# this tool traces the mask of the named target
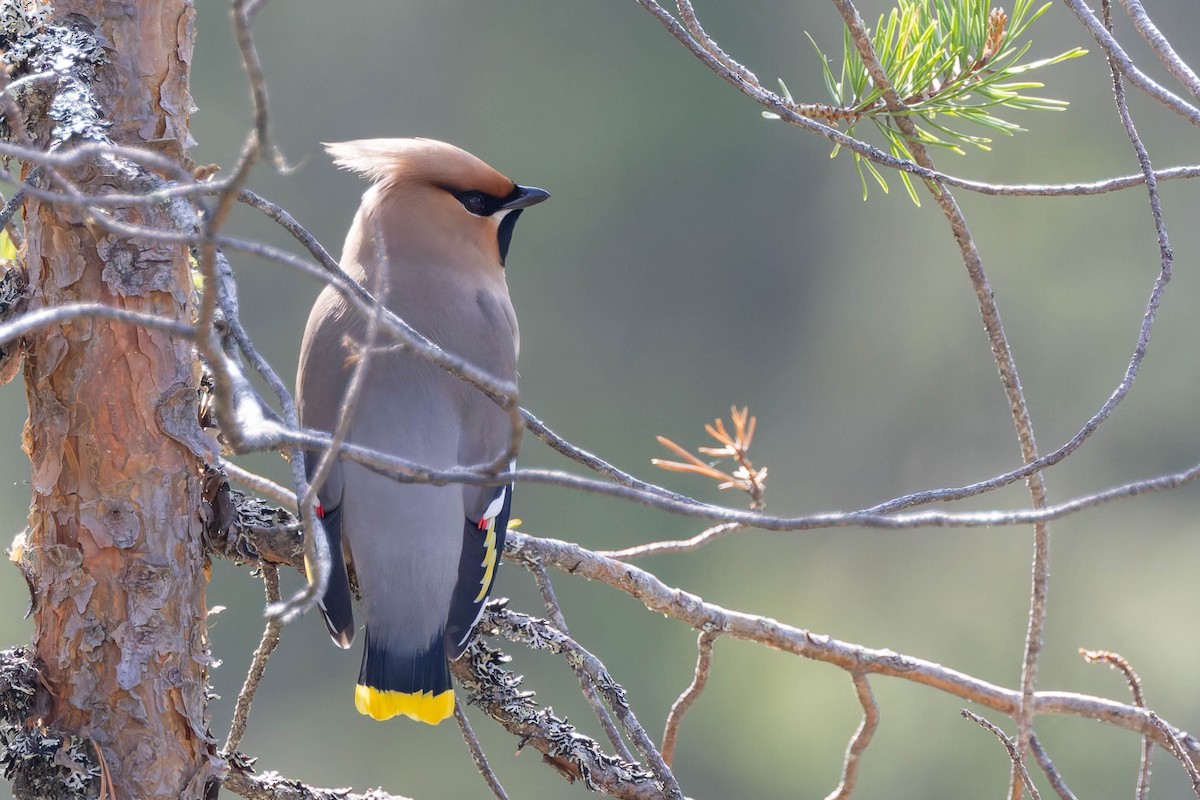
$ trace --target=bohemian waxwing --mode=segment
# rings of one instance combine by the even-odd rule
[[[358,711],[379,720],[402,714],[434,725],[452,714],[454,705],[448,661],[462,655],[492,586],[510,515],[512,487],[397,483],[354,462],[338,460],[319,492],[317,509],[331,542],[332,572],[321,606],[331,637],[343,649],[353,642],[354,624],[346,564],[351,562],[359,582],[367,638],[355,698]],[[519,330],[505,280],[504,264],[515,223],[522,210],[550,196],[541,189],[517,185],[479,159],[449,144],[425,139],[371,139],[326,145],[336,164],[371,179],[346,239],[341,264],[350,276],[369,289],[381,285],[384,305],[442,348],[515,386]],[[346,440],[438,469],[489,463],[505,451],[512,436],[508,415],[482,393],[420,357],[395,347],[380,347],[371,353]],[[328,431],[335,429],[354,360],[347,343],[362,343],[369,322],[329,286],[317,298],[304,332],[298,374],[297,405],[302,426]]]

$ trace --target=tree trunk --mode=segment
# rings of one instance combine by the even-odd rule
[[[200,798],[219,765],[205,719],[206,670],[209,659],[205,621],[205,565],[201,545],[201,471],[208,448],[197,421],[198,366],[191,344],[163,333],[109,320],[81,319],[43,330],[27,339],[25,368],[29,413],[23,444],[32,462],[33,497],[21,563],[35,596],[35,648],[55,699],[46,724],[93,739],[107,764],[117,799]],[[57,0],[50,22],[91,33],[105,51],[91,86],[114,143],[151,148],[186,163],[191,102],[188,87],[195,14],[190,0]],[[31,309],[93,301],[190,323],[194,314],[193,289],[186,247],[111,234],[70,206],[29,199],[25,207],[26,253]],[[142,191],[156,179],[133,165],[97,160],[66,173],[85,193]],[[116,218],[167,231],[187,223],[171,217],[167,203],[111,209]],[[61,119],[33,119],[29,131],[42,148],[67,139]]]

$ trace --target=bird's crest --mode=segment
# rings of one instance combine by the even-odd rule
[[[476,157],[457,147],[437,140],[420,138],[378,138],[324,144],[337,167],[357,173],[374,182],[391,184],[406,183],[428,183],[458,190],[479,190],[503,197],[513,189],[513,182]]]

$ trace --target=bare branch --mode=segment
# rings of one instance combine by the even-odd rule
[[[1031,751],[1060,800],[1078,800],[1074,794],[1067,785],[1048,754],[1041,744],[1035,733],[1031,738],[1030,743]]]
[[[311,513],[318,504],[318,493],[324,486],[333,468],[337,455],[349,432],[379,334],[379,325],[384,309],[382,301],[376,301],[373,313],[368,317],[364,340],[352,344],[358,351],[352,355],[353,367],[337,415],[337,421],[331,437],[330,448],[321,453],[302,494],[299,509],[302,520],[322,515]],[[305,588],[286,603],[268,606],[268,615],[285,623],[311,608],[314,603],[319,601],[329,580],[332,561],[331,543],[321,522],[314,518],[306,529],[311,529],[313,537],[306,537],[306,575],[308,582]],[[387,289],[387,270],[380,270],[377,274],[376,296],[384,296]],[[377,223],[373,234],[376,247],[382,247],[382,234]],[[318,536],[324,545],[318,548]]]
[[[266,0],[235,0],[233,6],[234,32],[251,89],[254,118],[254,137],[257,147],[266,147],[272,150],[277,167],[282,170],[287,168],[281,156],[272,145],[269,130],[269,104],[265,76],[253,37],[251,23]]]
[[[971,235],[964,215],[948,187],[926,184],[948,221],[975,293],[987,336],[1009,405],[1023,460],[1026,464],[1039,459],[1032,423],[1016,365],[1004,329],[999,309],[976,244]],[[1032,730],[1033,698],[1045,623],[1049,573],[1049,535],[1044,521],[1035,524],[1035,539],[1028,627],[1022,666],[1022,705],[1017,719],[1019,751],[1025,753]],[[908,141],[908,147],[919,165],[932,169],[933,163],[919,137],[914,122],[903,114],[903,105],[878,59],[862,19],[851,0],[833,0],[875,85],[880,90],[895,123]],[[1041,472],[1028,476],[1027,485],[1034,509],[1043,509],[1047,503],[1045,481]],[[1020,799],[1020,787],[1014,778],[1010,797],[1014,800]]]
[[[706,687],[712,660],[713,645],[717,637],[717,633],[710,631],[703,631],[699,634],[697,643],[698,653],[693,679],[689,685],[673,704],[666,720],[661,751],[663,760],[668,766],[672,766],[679,726],[684,716]]]
[[[659,21],[668,32],[712,71],[736,89],[789,124],[818,135],[838,146],[848,149],[877,164],[911,174],[922,179],[987,195],[1006,196],[1055,196],[1099,194],[1134,187],[1142,182],[1140,175],[1108,179],[1097,182],[1054,185],[1027,184],[1007,185],[970,180],[925,167],[915,162],[897,158],[814,118],[822,116],[818,105],[791,103],[785,98],[762,87],[751,72],[728,56],[700,29],[695,32],[701,39],[696,38],[655,0],[636,0],[640,5]],[[1160,178],[1198,177],[1196,167],[1181,167],[1169,175],[1159,173]]]
[[[1157,236],[1161,261],[1160,272],[1156,282],[1156,292],[1170,280],[1173,272],[1173,255],[1162,211],[1157,182],[1148,152],[1138,133],[1127,104],[1122,73],[1116,53],[1106,49],[1111,74],[1116,107],[1123,126],[1134,150],[1146,182],[1149,204]],[[1129,684],[1136,706],[1146,708],[1139,678],[1127,661],[1116,653],[1089,651],[1083,654],[1088,662],[1103,661],[1123,672]],[[1138,800],[1145,800],[1149,793],[1152,747],[1150,737],[1144,737],[1137,783],[1136,796]],[[1141,11],[1142,23],[1138,26],[1144,37],[1151,41],[1150,32],[1158,33],[1149,21],[1137,0],[1128,0],[1126,7],[1138,23],[1137,11]],[[1112,29],[1110,0],[1102,0],[1103,26],[1110,34]],[[1166,41],[1160,37],[1159,47],[1154,48],[1167,64],[1167,55],[1175,55]],[[1191,74],[1191,79],[1195,82],[1196,76]],[[1147,311],[1152,316],[1154,308]],[[1182,760],[1186,758],[1180,750]]]
[[[1200,78],[1177,53],[1146,12],[1140,0],[1121,0],[1122,4],[1142,37],[1152,48],[1162,64],[1188,91],[1195,99],[1200,100]]]
[[[1104,51],[1110,62],[1114,63],[1124,77],[1137,88],[1195,126],[1200,126],[1200,110],[1162,87],[1138,69],[1132,60],[1083,0],[1063,0],[1066,4],[1093,36]]]
[[[692,551],[728,534],[746,529],[746,525],[739,523],[722,523],[710,527],[693,537],[683,540],[652,542],[615,551],[599,551],[600,555],[623,560],[630,560],[651,555],[671,554]]]
[[[1166,749],[1181,762],[1188,774],[1194,793],[1200,799],[1200,773],[1194,759],[1195,751],[1183,739],[1180,732],[1167,725],[1160,717],[1152,711],[1148,711],[1148,716],[1155,730],[1160,732],[1166,737]]]
[[[654,575],[627,563],[607,558],[579,546],[559,540],[533,537],[513,530],[506,541],[506,558],[524,563],[535,558],[554,569],[611,585],[637,599],[651,612],[666,615],[699,630],[710,630],[839,667],[853,674],[877,674],[913,681],[1015,717],[1020,703],[1020,693],[981,680],[936,663],[884,649],[872,649],[801,629],[764,617],[723,608],[686,591],[666,585]],[[1148,711],[1106,699],[1068,692],[1040,691],[1034,695],[1038,714],[1065,714],[1090,718],[1140,733],[1149,733],[1166,747],[1167,737],[1152,724]],[[1188,752],[1200,756],[1200,741],[1180,730],[1178,738]]]
[[[526,428],[552,449],[601,475],[617,485],[671,499],[680,503],[698,504],[695,500],[662,487],[639,479],[623,471],[595,455],[572,444],[551,429],[543,422],[527,410],[521,409]]]
[[[630,762],[635,760],[625,743],[611,716],[590,677],[582,670],[577,669],[576,673],[584,695],[618,756]],[[552,623],[565,634],[571,635],[554,589],[553,584],[544,566],[539,563],[526,563],[525,565],[532,573]]]
[[[953,512],[929,511],[900,514],[877,514],[861,512],[829,512],[791,517],[768,516],[753,512],[711,505],[692,500],[680,502],[656,493],[581,477],[555,470],[526,469],[490,474],[461,468],[436,469],[358,445],[346,444],[342,448],[342,456],[401,482],[460,483],[475,485],[499,485],[510,482],[524,482],[575,489],[632,501],[645,506],[688,517],[743,524],[747,527],[773,531],[796,531],[849,526],[895,530],[928,527],[981,527],[1014,526],[1054,520],[1108,503],[1148,493],[1176,489],[1200,478],[1200,463],[1179,472],[1139,480],[1042,508],[1010,511]],[[327,434],[311,431],[293,431],[280,429],[275,444],[289,443],[313,450],[328,449],[330,439]]]
[[[1022,757],[1015,740],[1008,737],[1002,730],[986,719],[964,708],[960,710],[963,717],[974,721],[987,730],[991,732],[999,739],[1006,749],[1015,769],[1018,773],[1023,784],[1028,790],[1034,800],[1040,800],[1040,795],[1033,783],[1031,778],[1023,762]]]
[[[231,480],[277,502],[289,507],[296,507],[296,497],[293,491],[264,477],[248,471],[229,461],[223,460],[218,464]]]
[[[853,673],[852,678],[858,699],[863,709],[863,719],[848,745],[844,760],[841,780],[835,790],[827,796],[825,800],[848,800],[856,784],[860,758],[870,743],[879,722],[879,709],[866,676]]]
[[[341,268],[339,263],[329,253],[319,241],[284,208],[262,197],[249,189],[242,189],[237,196],[239,201],[261,211],[291,234],[317,261],[329,274],[340,276],[349,284],[354,282]]]
[[[477,768],[495,797],[499,800],[508,800],[508,796],[491,767],[473,730],[461,704],[456,701],[454,709],[454,715],[465,743]]]
[[[939,183],[965,189],[983,195],[1013,197],[1035,197],[1094,196],[1141,186],[1145,181],[1144,175],[1136,174],[1087,182],[1081,182],[1061,184],[993,184],[946,176],[940,178]],[[1178,166],[1154,172],[1157,181],[1200,178],[1200,166]]]
[[[1079,652],[1087,663],[1104,663],[1123,673],[1129,686],[1135,705],[1140,708],[1146,709],[1140,678],[1126,659],[1114,652],[1099,650],[1087,650],[1081,648]],[[1146,800],[1149,790],[1153,741],[1149,736],[1144,735],[1135,797],[1139,800]]]
[[[99,303],[77,303],[44,308],[25,313],[0,325],[0,344],[7,343],[47,326],[69,324],[90,318],[109,319],[166,332],[184,339],[194,340],[196,332],[194,327],[160,316],[156,316],[119,307],[109,306]]]
[[[268,660],[278,645],[280,640],[281,622],[275,618],[269,618],[266,624],[262,638],[254,653],[245,681],[236,700],[233,719],[229,733],[221,752],[227,757],[233,754],[240,744],[245,732],[251,707],[258,687],[264,675]],[[278,565],[263,561],[260,565],[268,607],[280,601],[280,591]]]

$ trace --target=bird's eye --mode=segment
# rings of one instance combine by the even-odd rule
[[[458,197],[466,210],[475,215],[482,216],[486,215],[487,205],[488,205],[486,196],[482,192],[473,191],[463,193]]]

